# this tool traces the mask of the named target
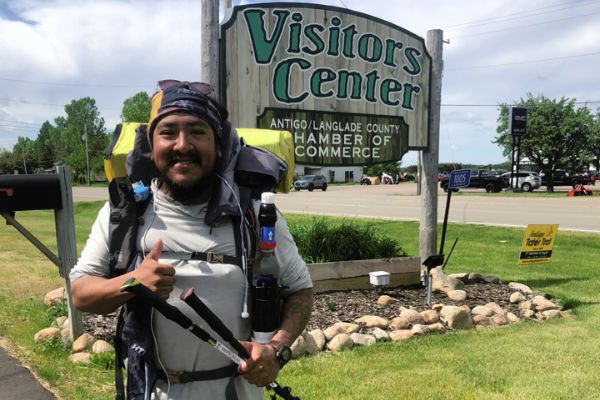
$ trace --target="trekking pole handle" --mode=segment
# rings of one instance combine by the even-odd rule
[[[183,290],[180,299],[190,306],[199,316],[205,320],[212,329],[235,349],[240,355],[246,359],[250,357],[245,347],[235,338],[233,334],[223,323],[205,304],[194,292],[194,287]]]

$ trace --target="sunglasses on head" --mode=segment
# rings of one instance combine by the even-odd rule
[[[213,88],[209,85],[205,83],[199,82],[191,82],[174,80],[168,79],[170,80],[162,80],[157,83],[157,91],[163,91],[170,87],[181,84],[184,84],[199,91],[201,94],[208,95],[213,92]]]

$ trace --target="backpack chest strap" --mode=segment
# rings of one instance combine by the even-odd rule
[[[219,254],[212,252],[162,252],[160,257],[166,259],[187,260],[204,261],[212,263],[231,264],[239,266],[241,268],[243,268],[242,258],[240,257],[231,256]]]

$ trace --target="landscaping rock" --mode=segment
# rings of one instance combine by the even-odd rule
[[[377,342],[386,342],[390,341],[390,337],[388,333],[385,331],[379,328],[374,328],[371,332],[371,333],[375,338]]]
[[[509,287],[514,288],[523,292],[527,294],[532,294],[532,290],[527,286],[526,285],[514,282],[512,282],[508,284]]]
[[[391,325],[394,330],[397,330],[408,329],[410,325],[410,323],[407,319],[400,317],[396,317],[398,318],[394,318],[391,322]]]
[[[92,348],[92,352],[95,354],[114,352],[114,347],[105,341],[101,340],[97,340],[93,345]]]
[[[496,326],[504,326],[509,324],[509,321],[507,317],[503,314],[494,314],[491,318],[491,319]]]
[[[44,304],[48,307],[50,307],[54,305],[58,305],[67,300],[66,288],[62,287],[64,288],[59,288],[47,293],[45,296],[44,300]]]
[[[491,310],[496,314],[506,315],[507,311],[494,302],[490,302],[485,305],[487,307]]]
[[[472,280],[483,280],[483,276],[481,274],[475,273],[470,273],[467,278],[467,279]]]
[[[357,332],[360,328],[361,327],[357,324],[341,322],[337,323],[333,325],[341,328],[342,332],[342,333],[349,334]]]
[[[313,338],[317,346],[319,351],[321,351],[325,348],[326,340],[325,336],[322,330],[321,329],[317,329],[310,332],[309,331],[309,335]]]
[[[376,343],[376,339],[373,335],[367,334],[354,333],[350,335],[350,336],[353,341],[355,345],[368,346],[370,346]]]
[[[414,310],[404,310],[400,315],[400,317],[405,319],[411,324],[425,324],[423,317],[418,311]]]
[[[491,284],[500,284],[500,280],[499,277],[495,276],[487,276],[483,278],[483,280]]]
[[[343,333],[343,331],[341,327],[334,325],[333,326],[326,328],[323,332],[325,339],[328,341],[332,340],[333,338],[339,334]]]
[[[308,333],[303,333],[302,336],[304,339],[306,346],[306,353],[313,355],[317,354],[321,349],[317,343],[312,335]]]
[[[548,320],[550,319],[557,318],[561,316],[560,312],[557,310],[550,310],[546,311],[543,311],[542,314],[544,318]]]
[[[432,278],[432,291],[438,291],[447,292],[453,290],[462,290],[465,284],[460,280],[456,278],[451,278],[445,274],[441,268],[437,267],[431,270]]]
[[[521,315],[522,317],[530,319],[534,317],[535,313],[533,310],[525,310],[521,312]]]
[[[459,307],[465,310],[469,313],[471,313],[471,308],[467,305],[463,305],[459,306]]]
[[[422,316],[425,323],[429,325],[435,323],[439,322],[439,314],[435,311],[431,310],[427,310],[420,313]]]
[[[510,323],[515,323],[520,322],[520,319],[514,314],[510,312],[509,311],[506,315],[506,316]]]
[[[376,316],[365,316],[363,317],[355,320],[356,323],[364,323],[366,328],[374,328],[376,327],[382,329],[387,329],[389,325],[389,321],[383,318]]]
[[[69,331],[65,334],[62,334],[61,337],[61,344],[64,348],[68,348],[71,344]]]
[[[444,306],[444,304],[436,304],[432,306],[432,310],[436,311],[440,311]]]
[[[68,320],[68,317],[64,316],[60,316],[62,317],[58,317],[55,322],[56,322],[57,327],[61,328],[64,322]]]
[[[522,311],[528,310],[535,311],[535,306],[531,300],[527,300],[519,304],[519,309]]]
[[[477,315],[473,317],[473,324],[476,326],[483,326],[485,327],[492,326],[492,321],[488,316],[482,315]]]
[[[294,342],[290,348],[292,352],[292,358],[296,359],[297,358],[304,356],[307,350],[306,342],[303,336],[301,334]]]
[[[480,316],[491,317],[494,313],[491,309],[485,306],[478,306],[474,308],[473,308],[472,312],[471,312],[474,317],[476,316]]]
[[[91,348],[94,342],[94,337],[86,333],[85,333],[79,337],[73,344],[73,351],[77,353],[88,349]]]
[[[469,273],[454,273],[456,274],[451,274],[447,276],[450,278],[461,279],[467,277],[468,277]]]
[[[377,304],[382,305],[388,305],[392,303],[393,303],[393,301],[392,297],[386,295],[381,295],[377,301]]]
[[[473,328],[473,321],[470,313],[463,309],[459,307],[453,306],[445,306],[440,313],[450,328],[460,330],[467,330]]]
[[[346,348],[351,349],[354,345],[352,338],[348,334],[342,333],[335,337],[329,342],[327,346],[329,350],[333,352],[337,352],[342,350]]]
[[[67,327],[63,327],[60,329],[60,333],[61,337],[65,335],[66,335],[70,334],[70,330],[68,326]]]
[[[519,303],[523,301],[525,301],[528,299],[520,292],[514,292],[510,297],[510,302],[514,304],[517,303]]]
[[[555,310],[558,308],[556,304],[553,303],[549,300],[544,297],[540,296],[536,296],[533,301],[533,303],[535,306],[535,310],[541,312],[551,310]]]
[[[389,335],[392,340],[393,341],[404,340],[412,338],[414,335],[413,331],[407,330],[397,330],[390,332]]]
[[[60,333],[59,329],[52,327],[43,329],[42,330],[35,334],[34,339],[35,342],[40,342],[45,340],[49,340],[55,337],[60,337]]]
[[[88,352],[78,352],[80,353],[76,353],[69,356],[70,361],[74,363],[90,363],[90,358],[92,354]]]
[[[427,325],[423,325],[417,324],[413,326],[411,330],[413,332],[414,336],[424,336],[430,333],[429,327]]]
[[[538,291],[533,291],[532,294],[534,296],[541,296],[547,299],[547,300],[551,300],[552,298],[553,297],[549,294],[544,292]]]
[[[436,323],[435,323],[428,326],[431,333],[446,333],[446,327],[440,322]]]
[[[461,290],[452,290],[447,292],[448,297],[452,300],[457,301],[462,301],[466,300],[467,296],[467,294],[465,291]]]

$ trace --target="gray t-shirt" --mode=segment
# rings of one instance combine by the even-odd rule
[[[144,214],[145,224],[138,230],[136,248],[146,254],[153,248],[157,238],[161,238],[164,245],[163,251],[178,252],[214,252],[219,254],[236,255],[232,224],[229,217],[224,217],[211,227],[203,224],[208,203],[194,206],[184,206],[165,195],[153,185],[155,195]],[[176,270],[177,283],[167,302],[175,306],[214,337],[220,339],[196,313],[180,300],[181,291],[194,286],[195,292],[235,335],[240,340],[251,340],[251,318],[240,318],[245,300],[251,313],[251,289],[246,287],[244,272],[240,267],[230,264],[218,264],[199,261],[171,260],[162,257],[159,262],[171,264]],[[156,342],[157,358],[167,371],[197,371],[210,370],[231,365],[231,361],[209,345],[154,311],[152,325]],[[306,265],[299,255],[284,219],[278,213],[275,256],[280,267],[280,285],[290,287],[282,290],[282,299],[301,289],[311,288],[312,284]],[[70,274],[71,283],[85,276],[109,277],[108,261],[109,257],[108,238],[110,209],[107,203],[101,210],[80,258]],[[151,399],[172,400],[208,399],[212,400],[225,399],[225,388],[229,379],[212,380],[173,385],[168,389],[166,382],[159,380]],[[239,400],[263,399],[263,390],[238,377],[235,382]]]

